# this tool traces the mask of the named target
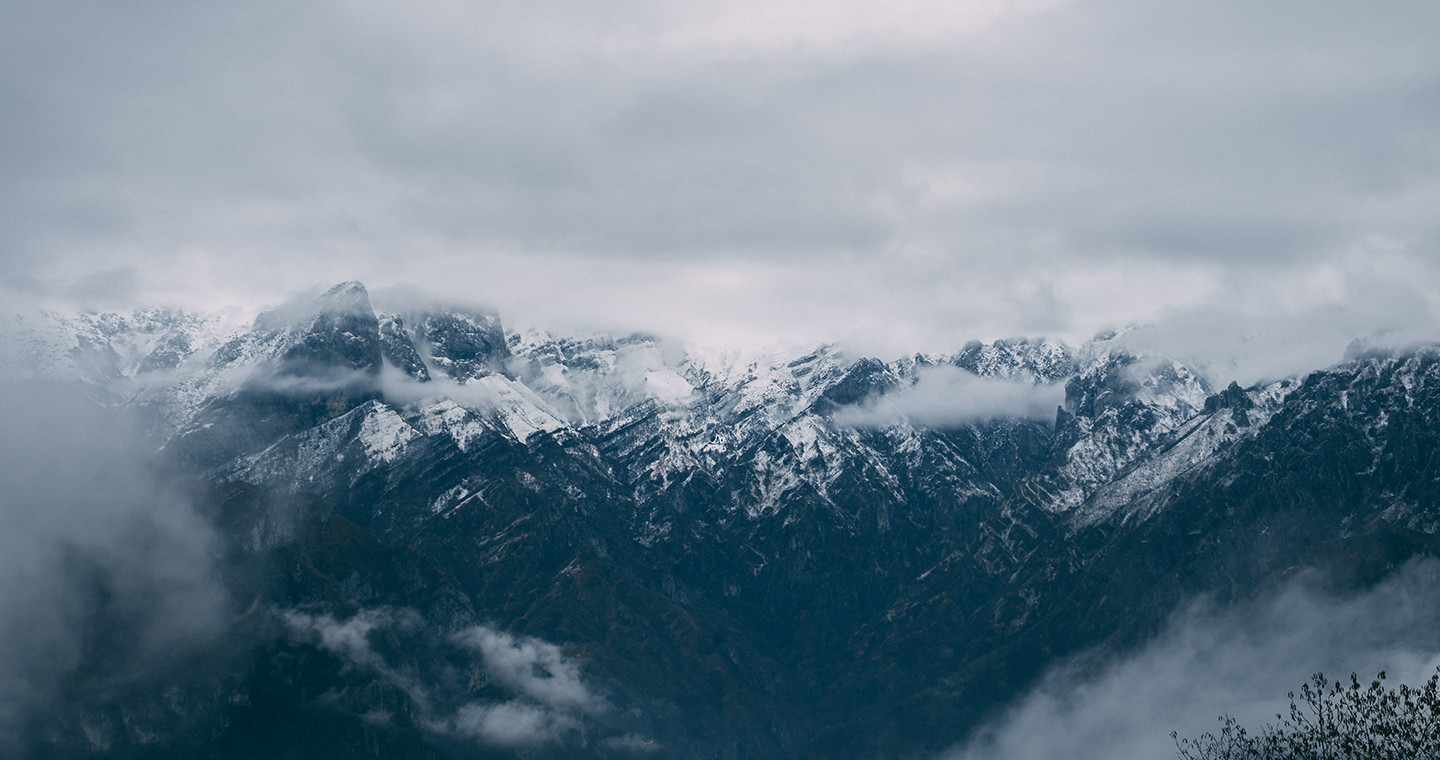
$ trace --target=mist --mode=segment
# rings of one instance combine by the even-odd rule
[[[0,750],[16,743],[28,717],[44,709],[60,681],[83,664],[113,684],[141,678],[215,637],[223,628],[226,597],[214,575],[214,535],[183,496],[152,472],[143,441],[127,417],[99,407],[82,394],[62,386],[7,383],[0,386],[0,416],[5,426],[0,445],[0,614]]]
[[[1364,682],[1385,670],[1390,684],[1423,682],[1440,663],[1440,560],[1415,560],[1369,591],[1338,595],[1327,592],[1314,574],[1301,577],[1262,597],[1224,610],[1202,598],[1172,617],[1157,639],[1130,654],[1096,667],[1093,658],[1081,657],[1054,668],[1035,689],[974,734],[972,740],[943,754],[943,760],[1036,760],[1060,757],[1098,760],[1175,757],[1172,730],[1190,738],[1219,728],[1218,716],[1229,713],[1253,731],[1289,708],[1286,695],[1319,671],[1334,680],[1356,672]]]
[[[917,368],[915,384],[891,391],[853,407],[844,408],[835,414],[836,423],[861,427],[883,426],[905,422],[919,426],[948,427],[975,423],[998,418],[1017,418],[1043,421],[1054,419],[1056,407],[1065,401],[1064,384],[1043,384],[1024,379],[1002,379],[981,377],[959,367],[935,366]]]
[[[1369,252],[1232,285],[1205,302],[1172,307],[1120,336],[1118,341],[1140,352],[1159,352],[1185,362],[1203,373],[1215,388],[1234,380],[1243,386],[1290,377],[1344,361],[1356,349],[1403,349],[1440,340],[1440,300],[1425,290],[1436,278],[1433,263],[1381,252]]]
[[[311,641],[340,658],[350,667],[360,669],[403,691],[417,708],[419,723],[433,735],[493,747],[524,749],[574,745],[582,736],[603,737],[601,744],[629,752],[648,752],[656,748],[653,741],[632,731],[623,732],[605,720],[617,710],[585,677],[579,660],[565,653],[559,645],[537,638],[510,634],[489,625],[474,625],[446,634],[413,610],[384,607],[363,609],[346,619],[294,610],[280,610],[280,618],[295,637]],[[403,657],[385,657],[371,642],[383,636],[398,637],[406,642]],[[464,682],[456,679],[455,663],[463,670],[476,669]],[[387,721],[394,716],[368,714],[365,719]],[[475,684],[489,687],[484,694],[476,694]]]

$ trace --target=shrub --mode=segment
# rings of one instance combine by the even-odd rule
[[[1218,734],[1208,732],[1193,740],[1172,732],[1181,760],[1391,760],[1440,759],[1440,668],[1418,689],[1402,684],[1396,688],[1386,688],[1384,671],[1365,688],[1352,672],[1348,685],[1338,680],[1332,684],[1319,672],[1296,693],[1291,691],[1289,715],[1277,714],[1277,723],[1264,725],[1256,735],[1249,732],[1229,715],[1220,716],[1221,728]]]

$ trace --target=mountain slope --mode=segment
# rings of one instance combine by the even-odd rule
[[[220,490],[219,530],[248,547],[225,564],[270,591],[234,593],[283,623],[285,647],[312,646],[331,663],[308,676],[266,660],[235,671],[271,697],[325,713],[353,755],[586,752],[619,757],[660,747],[671,757],[909,757],[941,750],[1030,685],[1058,657],[1141,642],[1184,600],[1202,592],[1238,600],[1302,566],[1333,567],[1337,583],[1364,584],[1437,545],[1436,443],[1440,440],[1440,352],[1375,355],[1269,386],[1215,388],[1184,363],[1127,349],[1123,335],[1105,335],[1077,348],[1031,338],[967,344],[952,355],[883,360],[828,347],[778,358],[698,353],[650,336],[580,338],[507,333],[495,314],[430,307],[377,313],[360,283],[343,283],[312,302],[272,313],[223,340],[203,318],[172,314],[154,328],[142,317],[51,318],[43,342],[30,331],[22,346],[55,359],[23,366],[86,385],[98,399],[147,414],[160,461]],[[480,630],[485,641],[558,642],[586,676],[586,701],[553,702],[564,668],[523,701],[495,662],[457,666],[458,640],[418,632]],[[507,715],[546,733],[543,742],[509,742],[491,725]],[[310,521],[275,528],[272,504],[306,504]],[[358,649],[326,649],[325,627],[347,627]],[[219,726],[259,720],[254,712],[213,706]],[[383,732],[361,718],[377,710],[390,716]]]

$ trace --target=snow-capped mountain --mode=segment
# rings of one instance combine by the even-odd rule
[[[229,335],[211,318],[169,312],[43,317],[17,324],[7,363],[13,374],[68,378],[104,402],[146,414],[159,460],[208,484],[244,552],[278,552],[291,563],[285,591],[249,592],[257,604],[320,605],[337,625],[367,613],[372,637],[410,635],[399,617],[373,614],[378,604],[565,644],[615,713],[559,712],[574,728],[543,747],[479,740],[486,752],[625,754],[653,744],[676,756],[905,756],[942,749],[1031,682],[1050,661],[1089,647],[1136,641],[1192,592],[1244,596],[1272,576],[1359,544],[1384,547],[1376,559],[1344,568],[1356,584],[1437,545],[1435,442],[1440,441],[1440,351],[1368,356],[1312,374],[1248,388],[1211,386],[1202,373],[1171,358],[1131,350],[1113,333],[1076,347],[1038,338],[966,343],[952,354],[865,358],[832,346],[769,358],[700,351],[647,335],[574,337],[507,332],[496,314],[438,307],[378,312],[360,283],[342,283],[309,304],[266,314]],[[331,729],[364,755],[403,746],[414,756],[450,756],[457,733],[434,714],[438,686],[339,699]],[[389,679],[423,655],[395,650],[346,667],[354,689]],[[302,677],[269,659],[263,680]],[[238,693],[224,687],[210,696],[215,712]],[[386,723],[364,720],[385,699]],[[309,504],[287,519],[277,504]]]

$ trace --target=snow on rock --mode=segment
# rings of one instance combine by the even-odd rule
[[[1038,382],[1054,381],[1075,373],[1074,351],[1061,342],[1047,338],[1010,338],[997,340],[990,344],[972,341],[948,361],[983,377]]]
[[[829,439],[829,432],[819,418],[809,416],[792,422],[781,429],[781,434],[789,443],[800,461],[805,462],[818,460],[822,462],[828,457],[833,457],[836,453],[836,448]]]
[[[108,384],[121,379],[135,380],[147,375],[172,373],[197,357],[206,357],[220,345],[222,336],[230,329],[220,318],[167,309],[144,309],[127,312],[90,312],[67,316],[53,312],[8,316],[0,346],[0,365],[8,375],[22,377],[65,375],[91,383]]]
[[[423,435],[388,405],[372,400],[330,420],[298,433],[283,438],[258,453],[242,457],[216,471],[217,479],[234,479],[295,489],[303,484],[333,481],[337,478],[352,481],[405,455],[409,444]],[[344,462],[346,467],[336,468],[335,464]]]
[[[569,422],[550,410],[544,399],[535,392],[521,383],[499,375],[487,375],[470,381],[463,387],[479,389],[492,399],[489,411],[517,441],[524,442],[532,435],[538,432],[552,433],[569,427]]]
[[[1244,393],[1251,404],[1241,415],[1232,409],[1222,408],[1212,413],[1193,416],[1175,430],[1172,442],[1157,449],[1143,459],[1136,462],[1118,478],[1098,489],[1086,505],[1076,513],[1073,522],[1078,527],[1095,524],[1118,514],[1123,519],[1147,519],[1159,505],[1146,497],[1162,489],[1175,479],[1212,461],[1216,452],[1258,432],[1269,420],[1299,383],[1287,379]]]
[[[1210,388],[1189,366],[1162,356],[1134,353],[1118,335],[1101,336],[1076,349],[1054,340],[1018,338],[969,343],[956,353],[887,360],[853,357],[837,347],[718,349],[689,346],[647,335],[563,337],[536,331],[505,335],[496,316],[444,311],[386,321],[395,336],[413,338],[414,366],[446,369],[418,383],[419,368],[397,379],[377,373],[373,386],[389,403],[373,401],[232,463],[227,472],[261,481],[303,483],[310,477],[347,477],[402,460],[416,438],[445,435],[463,452],[472,452],[487,435],[522,441],[565,431],[588,441],[630,479],[638,503],[698,473],[713,482],[744,482],[732,506],[755,517],[780,510],[797,488],[830,499],[833,485],[844,473],[862,471],[903,500],[900,482],[918,470],[944,473],[947,493],[1003,498],[997,488],[945,441],[965,424],[900,420],[863,432],[837,423],[839,412],[876,395],[913,389],[922,373],[940,367],[959,374],[1054,388],[1066,382],[1065,408],[1052,432],[1033,444],[1046,465],[1004,494],[1082,525],[1111,518],[1146,517],[1145,496],[1206,461],[1268,421],[1293,387],[1281,383],[1246,391],[1246,409],[1209,408]],[[249,328],[226,336],[215,319],[162,311],[21,318],[2,348],[7,372],[36,371],[91,379],[114,404],[144,404],[171,434],[196,424],[196,411],[275,370],[284,355],[328,314],[374,314],[362,286],[349,282],[312,304],[260,315]],[[456,492],[441,501],[451,505],[474,495]],[[1421,382],[1399,370],[1398,384]]]
[[[408,443],[416,438],[421,437],[421,433],[413,428],[390,407],[373,401],[370,412],[362,419],[357,439],[364,447],[367,454],[373,461],[392,462],[401,454]]]
[[[366,455],[361,462],[347,456],[347,445],[356,440],[358,428],[379,403],[372,401],[302,432],[282,438],[258,453],[241,457],[218,471],[216,480],[242,480],[264,485],[278,485],[289,490],[301,489],[304,484],[334,479],[339,468],[334,467],[335,463],[348,461],[356,466],[344,469],[352,479],[372,470],[376,460]]]
[[[444,399],[424,405],[420,408],[414,422],[415,427],[427,436],[440,435],[448,436],[462,452],[466,452],[474,442],[492,430],[479,420],[474,413],[449,399]]]

